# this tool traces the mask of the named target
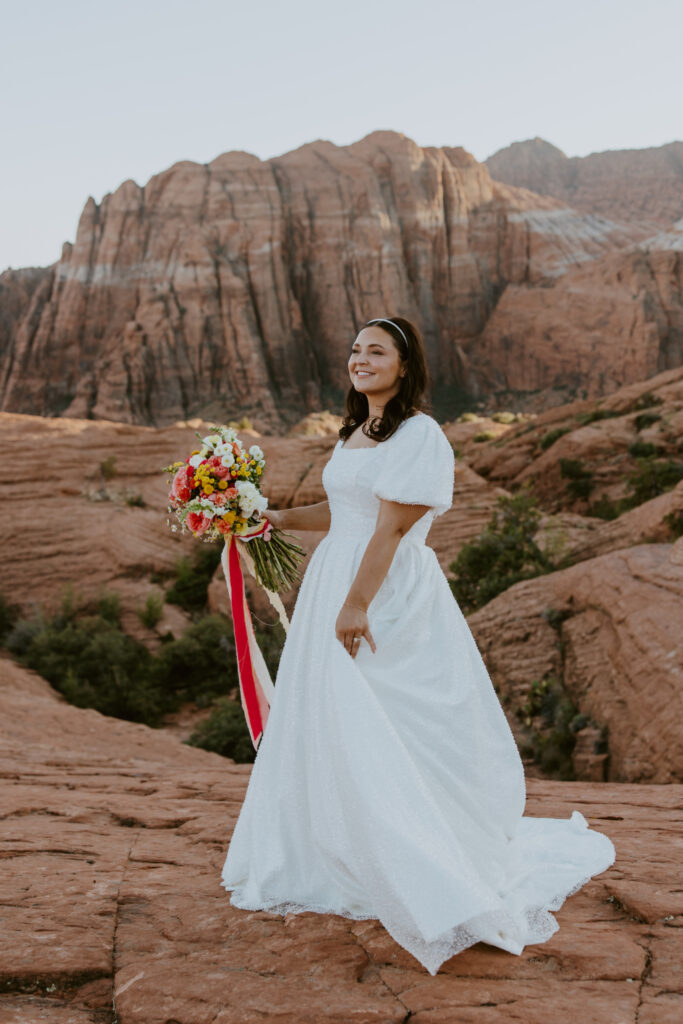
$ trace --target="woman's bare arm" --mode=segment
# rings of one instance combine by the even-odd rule
[[[381,499],[375,530],[368,543],[345,601],[339,613],[335,626],[336,636],[353,657],[357,651],[357,646],[353,642],[353,636],[365,636],[373,651],[375,646],[369,627],[367,609],[386,576],[401,538],[428,509],[428,505],[404,504]]]
[[[279,510],[267,509],[264,514],[272,523],[274,527],[287,530],[308,530],[322,532],[329,530],[331,520],[328,499],[314,504]]]

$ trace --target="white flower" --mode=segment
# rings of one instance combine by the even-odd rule
[[[246,515],[251,515],[260,499],[260,495],[258,490],[252,482],[244,480],[240,480],[235,483],[235,486],[238,491],[238,503],[242,512]]]
[[[193,468],[197,468],[201,464],[202,460],[202,456],[199,454],[191,456],[189,463]]]
[[[217,433],[212,435],[208,435],[202,439],[205,446],[212,448],[216,445],[220,443],[221,438]]]
[[[262,461],[264,457],[264,454],[261,448],[257,445],[252,445],[249,450],[249,454],[258,462]]]
[[[219,457],[223,466],[229,468],[234,464],[235,460],[231,444],[223,443],[217,445],[214,451],[215,456]]]

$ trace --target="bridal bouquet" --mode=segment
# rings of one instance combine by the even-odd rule
[[[258,445],[252,445],[247,452],[233,427],[211,426],[207,437],[196,432],[202,444],[186,458],[162,468],[173,476],[169,496],[168,512],[175,515],[182,532],[190,531],[203,541],[225,538],[221,561],[231,605],[242,706],[253,745],[258,750],[274,695],[274,686],[256,639],[247,602],[241,561],[245,562],[249,572],[265,590],[268,599],[275,608],[286,633],[290,625],[278,590],[288,589],[299,580],[298,563],[306,555],[299,545],[285,539],[285,532],[276,528],[263,516],[268,504],[259,487],[265,464],[264,453]],[[173,523],[170,528],[176,532],[179,526]]]
[[[252,445],[247,452],[233,427],[211,426],[207,437],[195,432],[201,441],[201,447],[193,451],[183,462],[177,461],[162,469],[173,476],[169,496],[168,510],[180,523],[181,532],[191,531],[194,536],[205,541],[234,537],[249,542],[258,582],[270,592],[289,589],[299,581],[298,564],[305,555],[299,544],[286,540],[284,531],[274,528],[263,515],[269,502],[260,490],[260,480],[265,468],[264,453],[258,445]],[[174,523],[171,528],[175,531],[179,528]]]

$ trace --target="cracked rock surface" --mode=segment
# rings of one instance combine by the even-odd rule
[[[0,1020],[2,1024],[300,1024],[497,1024],[501,1022],[572,1024],[578,1019],[604,1023],[672,1024],[683,1019],[681,983],[683,894],[680,882],[682,786],[551,782],[529,778],[527,814],[559,817],[579,808],[591,826],[608,833],[616,845],[616,864],[569,899],[556,915],[560,929],[546,944],[527,947],[519,958],[481,943],[450,959],[433,978],[378,923],[310,913],[284,916],[234,909],[220,883],[220,871],[251,768],[181,744],[171,735],[67,705],[42,679],[7,660],[0,660],[0,769],[1,773]]]

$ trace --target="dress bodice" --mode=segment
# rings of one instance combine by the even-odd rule
[[[436,421],[426,413],[419,413],[402,422],[391,437],[372,446],[346,448],[340,438],[323,470],[322,480],[329,502],[331,521],[329,535],[331,539],[343,540],[362,539],[367,541],[374,531],[381,498],[407,503],[426,504],[431,506],[403,536],[400,543],[424,544],[434,518],[450,506],[452,497],[454,457],[450,444]]]

